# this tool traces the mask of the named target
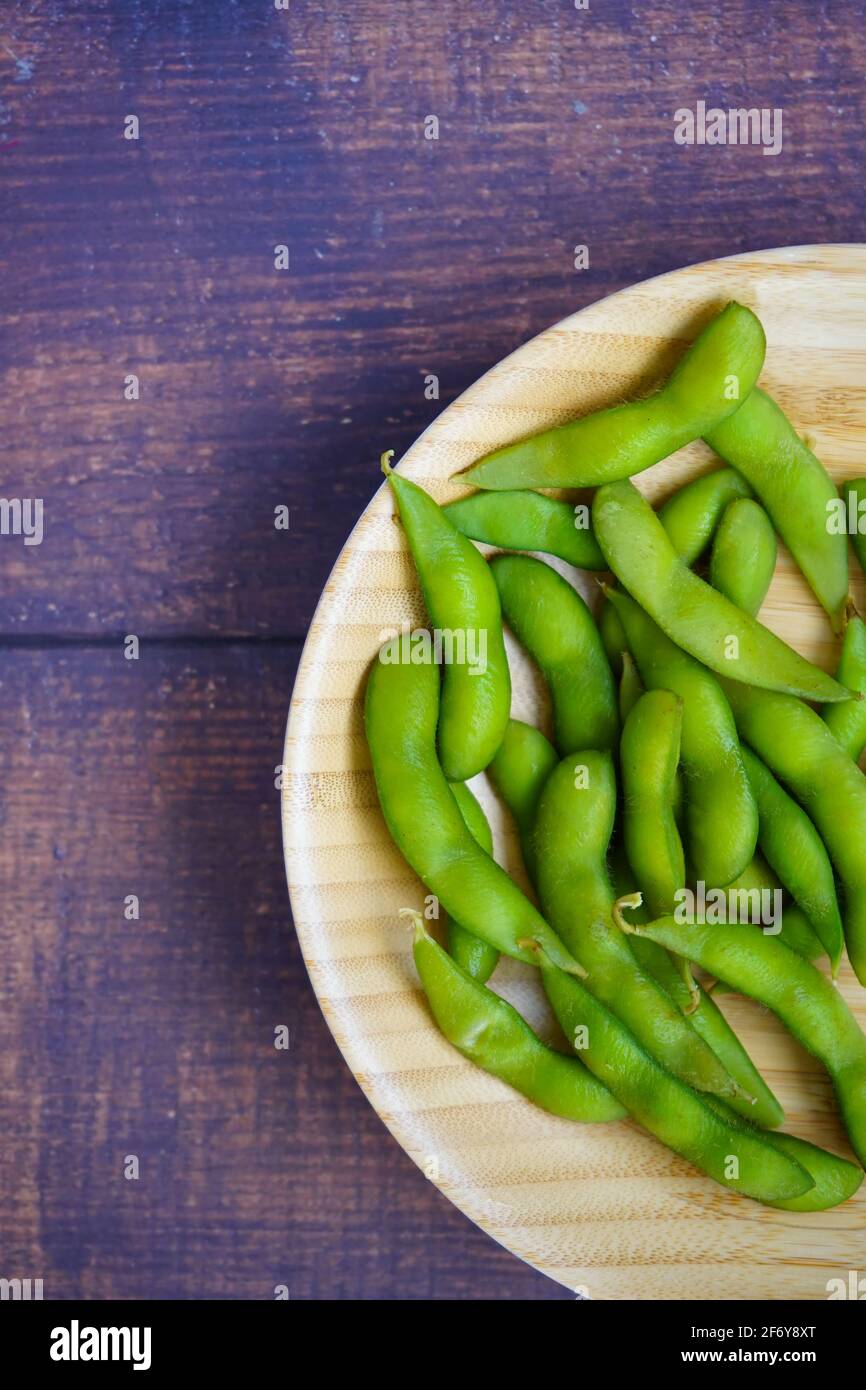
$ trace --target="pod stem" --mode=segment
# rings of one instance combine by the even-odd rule
[[[518,939],[516,944],[521,949],[538,954],[548,966],[554,966],[565,973],[580,979],[587,979],[588,973],[585,968],[577,961],[562,946],[563,960],[554,960],[548,951],[536,937]]]
[[[380,465],[382,473],[386,478],[390,476],[393,471],[390,461],[394,456],[396,450],[390,449],[381,453],[380,458]]]
[[[831,625],[835,635],[843,637],[850,618],[857,615],[856,610],[852,596],[849,594],[841,605],[830,615]]]
[[[425,927],[422,915],[417,909],[409,907],[405,907],[398,910],[398,915],[402,918],[410,919],[414,926],[414,935],[416,941],[426,938],[430,935]]]
[[[639,892],[634,892],[618,899],[615,903],[613,909],[613,915],[617,926],[627,934],[641,935],[638,925],[624,918],[622,910],[639,908],[643,902],[643,895]]]
[[[687,1017],[696,1011],[700,1003],[700,988],[693,975],[690,963],[687,958],[681,956],[677,958],[677,963],[681,977],[690,994],[690,1001],[683,1011]]]

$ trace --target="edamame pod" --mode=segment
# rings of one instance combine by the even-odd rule
[[[611,1008],[647,1051],[674,1074],[696,1088],[726,1095],[736,1094],[736,1086],[710,1048],[699,1037],[668,995],[644,972],[611,918],[615,898],[605,863],[616,810],[616,782],[610,753],[587,750],[566,756],[549,776],[539,799],[534,836],[538,891],[545,915],[569,951],[585,953],[581,961],[587,971],[590,989]]]
[[[579,568],[594,571],[606,569],[606,563],[592,534],[588,508],[584,505],[578,507],[531,490],[496,492],[478,492],[449,504],[442,510],[462,534],[476,541],[509,550],[542,552],[553,555]],[[578,525],[584,518],[586,525]]]
[[[824,719],[840,746],[855,762],[859,761],[866,743],[866,698],[828,706],[823,712]],[[836,677],[839,682],[850,689],[866,696],[866,623],[852,610],[846,627]]]
[[[553,705],[556,743],[561,755],[578,748],[613,748],[618,738],[619,728],[616,693],[612,673],[597,629],[589,609],[576,590],[551,567],[538,559],[522,555],[497,555],[489,563],[499,593],[505,622],[539,667],[549,686]]]
[[[450,782],[464,782],[487,767],[499,745],[509,716],[511,691],[498,596],[485,560],[470,541],[459,533],[434,500],[420,487],[393,471],[383,455],[383,468],[394,494],[419,577],[434,636],[451,645],[450,659],[444,663],[438,746],[443,771]]]
[[[426,931],[419,913],[415,913],[414,957],[418,973],[436,1023],[447,1040],[465,1056],[493,1076],[499,1078],[551,1114],[582,1123],[608,1122],[622,1118],[627,1111],[580,1061],[545,1045],[509,1003],[472,977],[447,955]]]
[[[532,837],[538,800],[546,780],[559,760],[557,752],[541,732],[528,724],[512,719],[508,725],[501,745],[488,770],[494,786],[501,796],[517,824],[526,869],[531,881],[535,883],[535,864]]]
[[[593,520],[597,540],[613,571],[635,599],[675,643],[716,672],[748,684],[826,702],[849,699],[850,693],[694,574],[677,555],[652,508],[629,481],[606,484],[596,492],[593,504]]]
[[[795,1136],[783,1133],[765,1134],[755,1126],[760,1123],[755,1116],[754,1124],[733,1115],[724,1102],[708,1097],[707,1102],[732,1124],[746,1127],[751,1134],[758,1134],[777,1149],[797,1161],[808,1173],[814,1184],[811,1190],[797,1197],[769,1202],[768,1205],[787,1210],[806,1212],[828,1210],[848,1200],[861,1186],[864,1174],[857,1165]]]
[[[624,725],[635,705],[640,699],[644,692],[644,687],[634,660],[628,650],[623,650],[622,655],[622,671],[619,684],[619,706],[620,720]]]
[[[616,918],[625,932],[644,935],[673,951],[685,951],[706,970],[773,1011],[805,1048],[822,1062],[831,1077],[852,1146],[862,1164],[866,1159],[866,1040],[837,988],[814,966],[774,938],[758,932],[744,933],[740,927],[729,925],[678,924],[671,916],[638,926],[628,921],[618,906]]]
[[[623,834],[628,861],[653,916],[675,911],[677,894],[686,883],[685,857],[674,812],[675,786],[680,753],[682,718],[682,700],[672,692],[660,689],[645,693],[636,701],[624,724],[620,747],[620,766],[623,795]],[[686,959],[679,959],[676,965],[691,996],[684,1010],[690,1016],[699,1005],[700,995]],[[632,658],[627,651],[624,655],[624,675]]]
[[[645,688],[633,657],[628,650],[626,637],[620,620],[612,604],[606,598],[601,606],[598,622],[599,629],[611,667],[619,683],[619,704],[620,721],[623,725],[634,704]],[[678,769],[675,775],[673,790],[673,808],[676,825],[681,825],[684,809],[684,788],[682,775]]]
[[[460,475],[460,481],[493,491],[518,488],[590,487],[639,473],[705,433],[735,410],[752,389],[764,362],[765,338],[760,322],[751,311],[732,301],[708,324],[682,358],[666,384],[653,395],[592,414],[491,452]]]
[[[675,910],[677,892],[685,886],[686,874],[684,853],[673,812],[673,789],[680,753],[683,707],[681,698],[669,690],[655,689],[641,696],[634,705],[625,723],[621,740],[620,757],[623,797],[623,834],[627,858],[651,916],[658,916]]]
[[[866,574],[866,478],[861,477],[845,481],[840,490],[843,506],[845,525],[853,549],[862,571]],[[864,530],[860,529],[862,523]]]
[[[844,534],[833,534],[829,528],[830,514],[839,499],[831,478],[773,400],[757,387],[744,400],[738,410],[703,434],[709,446],[746,478],[802,571],[818,599],[830,617],[835,631],[842,630],[848,594],[848,561]]]
[[[809,1173],[814,1185],[811,1190],[797,1197],[775,1201],[769,1204],[785,1210],[808,1212],[827,1210],[843,1203],[856,1193],[862,1184],[864,1173],[857,1165],[793,1135],[775,1133],[765,1136],[769,1142],[795,1160]]]
[[[686,564],[691,566],[698,560],[709,543],[728,504],[738,499],[753,496],[751,488],[736,470],[729,468],[720,468],[699,477],[681,487],[660,508],[658,516],[674,548]]]
[[[758,830],[758,813],[742,757],[733,716],[718,681],[711,673],[675,645],[629,596],[618,590],[607,590],[608,601],[620,617],[628,643],[647,689],[667,689],[682,699],[681,757],[686,786],[686,821],[689,855],[697,877],[711,887],[722,887],[742,872],[754,854]]]
[[[465,929],[452,918],[448,920],[448,949],[455,961],[474,979],[484,983],[489,979],[498,961],[499,952],[487,942]],[[489,855],[493,856],[493,837],[485,813],[469,787],[462,783],[456,783],[451,788],[466,826],[481,849]]]
[[[598,618],[598,627],[612,672],[617,679],[621,678],[623,667],[622,655],[629,645],[619,616],[611,603],[606,598],[600,608]]]
[[[810,1175],[798,1160],[774,1147],[758,1130],[753,1134],[730,1122],[702,1097],[671,1075],[643,1049],[615,1015],[582,984],[542,959],[542,978],[553,1009],[563,1031],[587,1067],[628,1110],[637,1121],[664,1144],[729,1189],[764,1202],[787,1200],[808,1193],[814,1185]]]
[[[565,969],[584,973],[541,916],[496,862],[480,848],[468,830],[438,760],[436,742],[440,683],[438,667],[428,661],[417,664],[391,660],[392,646],[387,642],[371,668],[366,691],[365,726],[379,800],[390,834],[406,860],[451,918],[498,950],[530,964],[538,964],[532,949],[518,942],[538,940]]]
[[[755,501],[745,498],[731,503],[723,515],[714,539],[710,559],[709,578],[711,585],[738,607],[755,617],[761,608],[774,574],[777,550],[775,532],[766,512]]]
[[[788,787],[807,812],[820,835],[839,876],[843,892],[843,925],[849,959],[861,983],[866,984],[866,859],[862,853],[866,838],[866,778],[854,762],[842,751],[823,719],[807,705],[791,696],[751,688],[730,680],[723,683],[741,734],[777,778]]]
[[[759,844],[769,864],[796,902],[805,912],[829,957],[835,978],[844,946],[844,936],[831,863],[821,837],[807,814],[781,786],[763,762],[747,747],[742,752],[759,815]]]
[[[635,956],[642,968],[656,980],[683,1012],[691,1010],[688,1015],[692,1027],[713,1051],[742,1092],[725,1103],[735,1112],[764,1127],[774,1128],[784,1121],[784,1111],[708,990],[699,985],[696,1008],[691,986],[670,954],[648,938],[632,936],[630,942]],[[622,854],[615,852],[610,861],[617,898],[632,895],[634,880]],[[648,920],[642,906],[633,911],[632,916],[636,922]]]
[[[454,783],[451,788],[466,825],[478,845],[489,855],[493,855],[493,838],[491,829],[485,813],[470,787],[463,783]]]
[[[699,984],[697,1007],[694,1007],[690,989],[671,955],[661,947],[650,962],[639,947],[657,945],[647,939],[631,938],[636,958],[667,992],[683,1011],[690,1009],[688,1019],[695,1031],[712,1050],[740,1089],[740,1095],[727,1098],[725,1103],[729,1110],[767,1129],[776,1128],[785,1118],[784,1110],[711,995]]]
[[[807,960],[814,961],[824,955],[824,948],[814,931],[805,913],[795,904],[789,904],[783,909],[782,929],[777,938]]]
[[[748,898],[739,898],[744,905],[738,916],[741,921],[747,917],[756,919],[762,906],[762,899],[755,894],[779,894],[778,902],[781,904],[783,893],[781,882],[760,854],[756,853],[752,860],[737,877],[724,887],[730,899],[735,894],[749,894]],[[745,908],[746,904],[751,908],[747,914]],[[764,898],[763,902],[769,902],[770,898]]]
[[[783,904],[784,891],[779,879],[760,854],[756,855],[744,871],[726,887],[728,901],[737,901],[738,918],[741,922],[747,917],[760,929],[773,935],[808,960],[814,960],[825,954],[823,946],[801,909],[794,903]],[[773,918],[781,905],[781,922],[757,920],[767,915],[765,909],[768,904]]]
[[[866,574],[866,530],[860,531],[861,523],[866,529],[866,478],[856,478],[842,483],[841,494],[846,527],[853,549],[862,571]]]

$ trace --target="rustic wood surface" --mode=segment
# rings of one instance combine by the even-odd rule
[[[45,541],[37,548],[0,536],[2,673],[2,1041],[0,1275],[44,1276],[47,1296],[266,1297],[282,1281],[299,1297],[559,1297],[563,1292],[474,1229],[413,1167],[359,1093],[324,1026],[288,926],[273,779],[299,646],[332,563],[375,487],[381,448],[401,450],[480,373],[547,324],[621,286],[675,266],[759,246],[863,239],[863,3],[603,4],[581,13],[567,0],[484,3],[291,0],[289,14],[250,0],[204,5],[171,0],[7,0],[0,15],[0,219],[3,496],[44,498]],[[672,141],[672,111],[700,100],[784,108],[785,148],[777,159],[750,148],[680,149]],[[262,1035],[283,1019],[293,1028],[291,1053],[277,1056]],[[142,922],[124,923],[117,904],[141,891]],[[124,1153],[141,1151],[141,1181],[118,1177]],[[121,637],[141,636],[141,661],[122,660]],[[573,247],[590,245],[590,269],[574,272]],[[274,270],[275,244],[290,245],[290,271]],[[288,534],[272,527],[277,505],[292,509]],[[123,140],[125,115],[139,115],[140,140]],[[427,114],[441,119],[439,142],[422,139]],[[124,376],[140,376],[140,400],[124,400]],[[424,399],[427,374],[440,377],[441,399]]]

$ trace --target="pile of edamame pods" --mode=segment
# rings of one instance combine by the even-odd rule
[[[443,508],[382,458],[426,603],[431,628],[386,642],[373,664],[366,691],[366,731],[382,812],[395,843],[447,917],[447,950],[413,908],[415,963],[434,1018],[445,1037],[468,1058],[552,1114],[588,1124],[631,1118],[730,1190],[772,1206],[812,1212],[841,1204],[860,1187],[866,1155],[866,1040],[833,981],[845,951],[861,984],[866,984],[866,779],[858,764],[866,739],[866,629],[849,600],[846,516],[857,515],[866,479],[851,480],[841,493],[774,401],[757,386],[766,351],[762,325],[751,310],[731,302],[707,324],[663,387],[647,398],[603,410],[490,453],[459,476],[478,490]],[[783,1110],[715,1001],[727,989],[749,996],[773,1012],[828,1071],[857,1164],[781,1131]],[[841,641],[836,678],[812,665],[756,619],[775,567],[777,535],[786,543]],[[502,952],[536,970],[571,1052],[551,1048],[488,983]],[[629,479],[697,438],[708,441],[720,464],[653,509]],[[554,738],[510,717],[511,689],[503,622],[536,664],[550,691]],[[515,820],[532,897],[495,862],[490,827],[466,782],[484,770]],[[598,617],[543,553],[602,577]],[[731,904],[758,904],[767,892],[786,896],[782,919],[743,921]],[[595,488],[590,514],[549,491]],[[866,537],[851,535],[858,561],[866,564]],[[698,910],[698,888],[716,911]],[[472,542],[499,549],[490,560]]]

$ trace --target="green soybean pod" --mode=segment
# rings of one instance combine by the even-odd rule
[[[760,928],[773,935],[808,960],[816,960],[824,954],[824,948],[803,912],[795,903],[784,904],[784,892],[781,882],[760,854],[756,855],[744,871],[725,888],[729,901],[736,895],[739,921],[745,917],[770,916],[769,927],[764,925]],[[771,905],[768,912],[764,910],[768,900]]]
[[[775,1201],[771,1205],[790,1211],[817,1211],[826,1210],[842,1204],[857,1192],[863,1181],[863,1170],[853,1163],[795,1136],[782,1133],[766,1136],[774,1146],[781,1149],[807,1170],[814,1184],[813,1189],[797,1197]]]
[[[681,359],[667,383],[652,396],[603,410],[493,451],[461,474],[459,481],[490,490],[521,488],[592,487],[641,472],[695,439],[733,412],[755,383],[762,367],[766,344],[763,330],[754,313],[733,301],[711,320]]]
[[[845,528],[862,572],[866,573],[866,478],[857,478],[843,482],[841,490]],[[864,528],[861,532],[861,522]]]
[[[781,1152],[795,1160],[809,1173],[814,1185],[812,1189],[797,1197],[769,1202],[768,1205],[786,1210],[806,1212],[827,1210],[842,1204],[853,1196],[862,1184],[864,1173],[857,1165],[795,1136],[783,1133],[766,1134],[756,1127],[761,1123],[756,1116],[753,1123],[734,1115],[724,1103],[708,1096],[707,1103],[735,1126],[745,1126],[750,1132],[759,1134]]]
[[[470,1060],[490,1074],[502,1080],[549,1113],[580,1123],[598,1123],[621,1119],[627,1111],[576,1057],[565,1055],[544,1044],[512,1006],[459,966],[426,932],[420,914],[413,914],[416,930],[413,959],[435,1020],[446,1039]]]
[[[689,1021],[694,1029],[713,1051],[740,1089],[740,1094],[728,1098],[726,1104],[734,1111],[767,1128],[774,1128],[783,1122],[784,1111],[710,993],[699,984],[696,1008],[691,987],[672,956],[660,946],[644,937],[633,936],[629,939],[636,958],[643,969],[655,979],[684,1013],[689,1009]],[[616,850],[611,857],[611,870],[618,900],[633,894],[634,879],[621,851]],[[648,920],[642,905],[630,913],[636,922]]]
[[[866,743],[866,698],[828,706],[823,711],[823,717],[840,746],[855,762],[859,762]],[[836,678],[844,686],[866,696],[866,625],[858,615],[852,612],[846,626]]]
[[[438,745],[442,769],[450,782],[464,782],[486,768],[499,746],[510,712],[511,684],[503,637],[499,599],[486,562],[469,539],[460,534],[433,499],[420,487],[393,471],[383,455],[383,468],[394,494],[401,520],[411,549],[434,634],[449,635],[458,657],[444,665]]]
[[[866,841],[866,777],[838,744],[823,719],[806,704],[790,696],[751,688],[728,680],[723,683],[741,734],[770,770],[790,790],[809,815],[824,843],[841,882],[843,901],[843,924],[849,960],[860,982],[866,985],[866,861],[862,848]]]
[[[579,946],[593,993],[603,1000],[632,1032],[639,1043],[674,1074],[696,1088],[726,1095],[736,1095],[736,1085],[713,1052],[701,1039],[667,994],[643,970],[611,919],[615,898],[606,863],[616,809],[616,781],[610,753],[584,749],[563,759],[547,779],[538,804],[534,837],[538,893],[547,919],[569,951],[576,955]]]
[[[628,644],[622,623],[613,605],[606,598],[600,608],[598,616],[598,627],[612,672],[617,679],[621,678],[623,668],[622,653],[627,649]]]
[[[844,534],[836,534],[828,528],[832,511],[839,505],[837,491],[829,475],[773,400],[758,387],[745,397],[739,409],[704,435],[711,448],[746,478],[802,571],[837,632],[843,627],[848,593],[848,561]]]
[[[678,892],[684,888],[686,880],[685,856],[674,812],[676,779],[681,746],[682,700],[671,691],[656,689],[639,697],[625,720],[620,746],[620,767],[623,795],[623,834],[627,858],[652,916],[674,911]],[[684,1012],[690,1014],[699,1006],[700,996],[686,959],[680,959],[676,964],[691,995]],[[624,653],[624,662],[632,660],[629,653]]]
[[[511,719],[508,725],[501,745],[488,770],[492,782],[516,822],[520,838],[525,867],[531,880],[535,882],[535,865],[532,838],[538,801],[545,782],[559,761],[558,754],[546,737],[537,729],[523,722]]]
[[[824,953],[824,948],[814,931],[805,912],[795,904],[789,904],[783,909],[782,926],[778,939],[802,956],[807,960],[814,961],[820,958]]]
[[[365,705],[365,727],[379,801],[391,837],[411,867],[451,918],[498,950],[530,964],[539,964],[528,942],[537,941],[568,970],[583,972],[533,905],[494,860],[480,848],[468,830],[437,758],[436,739],[440,692],[439,669],[433,664],[396,661],[391,643],[385,643],[368,676]]]
[[[766,512],[755,501],[745,498],[731,503],[720,521],[712,546],[709,575],[711,585],[740,608],[755,618],[761,608],[774,574],[777,550],[775,532]]]
[[[685,815],[689,855],[697,876],[711,887],[725,886],[743,870],[754,854],[758,830],[758,815],[741,752],[733,715],[716,677],[670,641],[634,601],[619,590],[609,590],[608,599],[618,613],[643,680],[648,689],[667,689],[682,699],[681,757],[685,783]]]
[[[763,909],[767,902],[767,895],[772,895],[772,917],[778,916],[782,908],[784,893],[780,880],[760,854],[756,853],[752,860],[736,878],[724,886],[729,898],[736,894],[743,907],[738,916],[740,921],[747,920],[747,908],[749,918],[764,917],[768,914]]]
[[[542,978],[551,1006],[566,1037],[578,1051],[584,1063],[641,1125],[667,1146],[727,1188],[766,1203],[786,1200],[808,1193],[814,1184],[810,1175],[797,1159],[776,1149],[760,1131],[749,1133],[722,1115],[701,1096],[666,1071],[640,1045],[615,1014],[580,983],[550,964],[542,955]]]
[[[637,959],[683,1010],[690,1009],[689,1020],[695,1031],[712,1050],[740,1089],[740,1095],[726,1098],[726,1104],[730,1110],[767,1129],[778,1127],[785,1118],[784,1110],[711,995],[699,984],[697,1007],[694,1007],[691,991],[676,963],[676,959],[662,948],[658,948],[658,955],[648,958],[643,953],[642,947],[657,946],[655,942],[632,937],[632,944]]]
[[[805,915],[795,904],[788,904],[783,910],[782,929],[776,938],[805,959],[814,962],[824,956],[824,948],[814,933]],[[723,981],[714,981],[706,987],[713,998],[724,994],[737,992]],[[763,1124],[768,1123],[755,1115],[756,1122]],[[655,948],[656,942],[649,943]]]
[[[449,917],[448,926],[448,949],[453,958],[472,978],[484,983],[489,979],[498,961],[499,952],[489,943],[462,927],[459,922]],[[451,789],[465,823],[476,842],[486,854],[493,856],[493,836],[484,811],[469,787],[462,783],[456,783]]]
[[[619,684],[619,706],[620,720],[624,724],[635,705],[640,699],[644,692],[644,687],[633,658],[628,650],[623,650],[622,655],[622,671]]]
[[[628,480],[599,487],[593,502],[593,520],[596,538],[614,573],[628,591],[676,644],[718,673],[748,684],[830,703],[851,697],[849,692],[694,574],[675,552],[664,529],[649,504]]]
[[[781,938],[807,959],[815,959],[826,949],[835,979],[845,941],[833,872],[823,841],[806,813],[781,787],[770,771],[747,746],[742,751],[759,811],[759,842],[770,864],[795,900],[795,905],[783,914]],[[834,710],[845,720],[845,712],[852,708],[856,710],[861,702],[850,700],[826,707],[825,717]],[[744,595],[732,593],[728,596],[742,602]],[[756,858],[753,868],[761,861]]]
[[[773,1011],[802,1045],[826,1067],[832,1081],[852,1146],[862,1164],[866,1159],[866,1039],[837,988],[814,966],[774,938],[759,932],[744,932],[736,925],[679,924],[669,916],[638,927],[626,920],[618,908],[617,920],[625,931],[644,935],[670,950],[687,952],[706,970]]]
[[[592,533],[588,507],[576,506],[531,490],[515,490],[495,493],[479,491],[445,506],[444,513],[462,534],[476,541],[509,550],[542,552],[553,555],[579,568],[594,571],[606,569],[606,564]]]
[[[674,781],[673,794],[673,814],[678,829],[682,837],[685,813],[685,792],[683,772],[678,768]]]
[[[623,725],[634,704],[643,693],[645,688],[635,661],[628,649],[625,633],[619,617],[613,605],[606,598],[601,606],[598,618],[598,626],[611,668],[619,683],[619,706],[620,721]],[[673,791],[674,816],[677,824],[681,824],[684,808],[684,789],[681,774],[677,770]]]
[[[781,786],[763,762],[748,748],[743,748],[743,755],[759,815],[759,843],[766,859],[794,900],[805,912],[829,957],[835,978],[844,946],[844,935],[831,862],[821,837],[807,814]]]
[[[680,753],[683,707],[681,698],[669,690],[654,689],[641,696],[634,705],[624,725],[620,750],[620,764],[623,792],[623,833],[627,858],[652,916],[674,911],[677,892],[685,886],[686,874],[684,853],[673,812],[673,789]]]
[[[847,534],[853,551],[858,559],[860,568],[866,575],[866,478],[848,478],[848,482],[843,482],[840,489],[842,504],[841,509],[842,535]],[[860,524],[864,528],[860,532]]]
[[[750,498],[754,494],[745,479],[732,468],[718,468],[687,483],[668,498],[657,513],[674,548],[686,564],[690,566],[696,562],[707,547],[728,504],[740,498]]]
[[[596,625],[586,604],[574,588],[546,563],[526,555],[497,555],[489,563],[500,597],[503,615],[512,632],[539,667],[549,686],[553,705],[556,743],[561,755],[580,748],[612,748],[617,741],[619,729],[616,693],[612,674]]]

